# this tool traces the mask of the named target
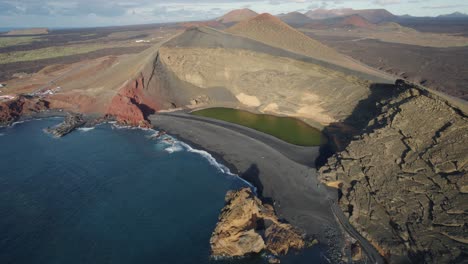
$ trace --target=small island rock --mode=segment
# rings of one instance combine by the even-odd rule
[[[219,220],[210,240],[212,256],[219,257],[228,257],[239,256],[266,251],[274,255],[287,254],[290,249],[294,249],[299,250],[305,247],[304,237],[294,227],[289,224],[281,222],[277,217],[272,206],[262,203],[249,188],[244,188],[240,190],[228,192],[226,196],[226,204],[220,215]]]

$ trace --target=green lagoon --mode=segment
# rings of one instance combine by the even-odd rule
[[[264,114],[256,114],[242,110],[227,108],[209,108],[192,112],[193,115],[201,116],[221,120],[251,128],[256,130],[273,136],[289,143],[302,146],[318,146],[325,143],[325,138],[319,129],[312,127],[300,120],[289,117],[282,117]]]

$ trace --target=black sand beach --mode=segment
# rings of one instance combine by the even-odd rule
[[[161,114],[151,116],[150,119],[157,128],[166,130],[167,132],[206,150],[225,161],[231,170],[256,186],[258,194],[266,201],[272,202],[279,216],[310,234],[324,235],[325,230],[331,228],[336,229],[337,225],[329,205],[329,199],[334,199],[324,186],[319,183],[316,177],[317,170],[313,167],[313,162],[318,155],[318,147],[300,147],[285,143],[267,135],[248,128],[234,128],[239,126],[219,121],[208,121],[198,117],[193,118],[186,114]],[[307,159],[313,161],[308,164],[304,164]],[[296,161],[304,161],[302,164]]]
[[[208,151],[218,160],[225,163],[232,171],[257,187],[257,193],[264,201],[272,203],[279,217],[301,229],[309,235],[314,235],[321,241],[330,245],[335,250],[340,250],[344,244],[342,231],[360,242],[369,259],[373,263],[384,263],[383,259],[372,245],[354,230],[336,203],[337,199],[337,192],[328,188],[318,181],[314,161],[319,155],[319,147],[301,147],[286,143],[276,138],[249,128],[217,120],[195,116],[182,112],[154,114],[149,118],[155,126],[185,141],[194,147]]]

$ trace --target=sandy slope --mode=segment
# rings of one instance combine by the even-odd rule
[[[265,13],[248,20],[241,22],[226,30],[227,32],[253,39],[266,44],[300,54],[347,68],[373,75],[382,77],[386,75],[359,63],[347,57],[333,49],[309,37],[288,25],[279,19],[269,14]]]

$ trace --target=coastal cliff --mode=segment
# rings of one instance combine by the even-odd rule
[[[26,115],[43,111],[47,110],[49,107],[49,103],[43,99],[30,97],[21,95],[10,100],[4,101],[0,101],[0,126],[5,125],[9,125],[18,120],[22,115]]]
[[[293,227],[289,224],[280,222],[270,205],[264,204],[255,196],[249,188],[244,188],[238,191],[232,191],[228,192],[225,199],[226,205],[222,210],[219,220],[210,240],[212,256],[219,257],[228,257],[239,256],[266,251],[276,256],[286,254],[292,249],[299,250],[305,247],[305,241],[302,235]]]
[[[113,117],[122,125],[136,126],[149,128],[152,126],[147,118],[149,115],[154,114],[158,106],[144,94],[144,77],[142,73],[140,76],[134,80],[127,82],[113,98],[107,110],[106,114]]]
[[[353,226],[376,247],[383,256],[391,263],[399,263],[406,260],[415,263],[450,263],[457,262],[466,257],[468,238],[466,227],[467,218],[468,166],[468,120],[465,114],[442,99],[426,90],[401,82],[397,87],[401,91],[378,103],[379,111],[359,135],[355,136],[345,149],[329,158],[327,164],[320,169],[321,182],[339,189],[339,204]]]

